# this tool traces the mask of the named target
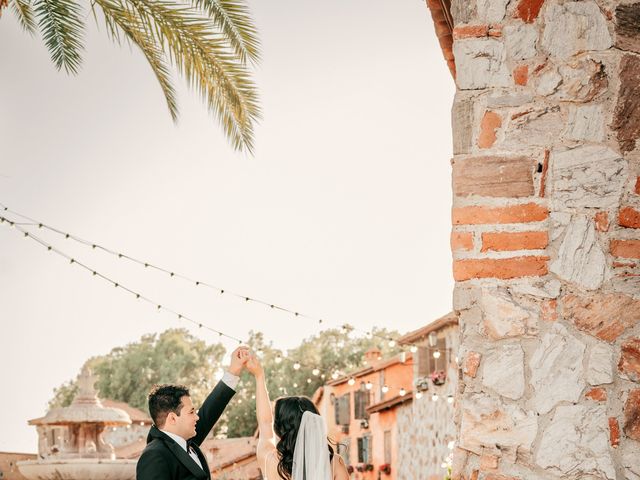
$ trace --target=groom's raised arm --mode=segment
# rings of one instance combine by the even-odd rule
[[[196,434],[191,441],[199,445],[202,443],[222,414],[225,408],[235,393],[235,389],[238,383],[240,374],[244,365],[244,361],[239,354],[247,347],[238,347],[232,354],[230,367],[205,400],[198,412],[199,419],[196,425]]]

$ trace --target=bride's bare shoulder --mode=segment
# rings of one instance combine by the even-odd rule
[[[340,454],[335,454],[332,459],[333,469],[333,480],[346,480],[350,479],[346,465],[343,459]]]

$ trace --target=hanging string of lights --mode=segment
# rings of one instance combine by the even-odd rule
[[[205,281],[195,279],[191,277],[166,268],[155,265],[155,264],[109,248],[98,243],[87,240],[80,237],[44,223],[11,209],[1,202],[0,209],[4,212],[10,213],[28,221],[20,223],[2,216],[2,221],[7,221],[13,226],[34,227],[43,228],[95,250],[99,250],[115,257],[129,261],[148,269],[154,270],[166,274],[171,278],[180,279],[198,287],[204,287],[217,292],[221,295],[231,296],[242,300],[247,303],[251,302],[301,318],[317,322],[320,326],[324,323],[324,319],[250,296],[229,290]],[[356,331],[386,341],[391,349],[397,345],[398,340],[392,337],[378,333],[372,330],[365,330],[356,328],[348,323],[340,324],[342,332]],[[435,359],[441,349],[430,346],[421,346],[433,352]],[[405,344],[413,354],[419,349],[418,345],[412,344]]]

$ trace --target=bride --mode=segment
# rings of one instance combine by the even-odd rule
[[[329,443],[325,423],[315,406],[308,397],[293,396],[279,398],[275,404],[275,420],[272,412],[263,369],[255,355],[244,352],[246,359],[246,367],[256,378],[256,406],[259,429],[259,438],[257,450],[257,458],[263,479],[268,480],[349,480],[349,474],[342,458]],[[276,434],[278,439],[276,444]]]

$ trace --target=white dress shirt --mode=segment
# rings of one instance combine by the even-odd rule
[[[186,451],[189,455],[200,468],[203,469],[201,462],[196,452],[192,449],[187,449],[187,440],[180,436],[171,432],[164,430],[160,430],[171,438]],[[232,389],[235,390],[239,381],[239,376],[234,375],[227,371],[226,370],[221,380],[223,382]]]

